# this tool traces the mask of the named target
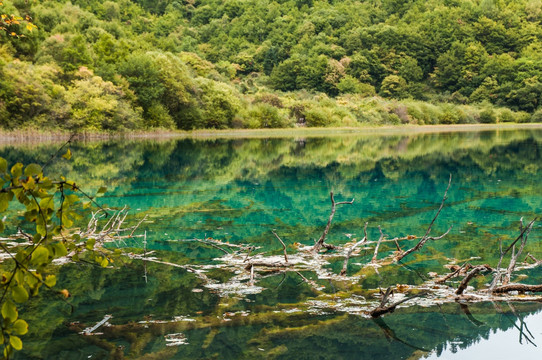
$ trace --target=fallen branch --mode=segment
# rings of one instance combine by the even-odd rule
[[[283,247],[285,262],[288,263],[288,259],[286,249],[286,247],[284,243],[281,238],[277,235],[275,231],[272,231],[272,232],[277,239],[279,240]]]
[[[448,185],[445,191],[442,201],[438,210],[431,222],[425,234],[422,238],[417,245],[410,249],[401,253],[396,256],[395,261],[398,262],[411,253],[420,249],[423,247],[427,240],[437,240],[442,238],[448,234],[452,228],[452,225],[443,235],[436,237],[429,237],[431,230],[433,225],[440,213],[442,209],[447,198],[447,193],[451,185],[452,176],[450,173],[449,181]]]
[[[426,293],[416,294],[405,298],[394,303],[388,306],[385,306],[387,299],[391,293],[391,287],[389,287],[384,295],[381,305],[369,312],[369,315],[374,318],[379,317],[387,313],[394,312],[397,306],[401,304],[414,298],[420,297]]]
[[[105,315],[103,319],[99,322],[93,326],[85,329],[83,330],[82,334],[86,335],[90,335],[97,329],[106,323],[108,320],[112,318],[112,315],[111,315],[107,314],[109,315]]]
[[[514,255],[514,249],[513,251],[510,262],[504,277],[502,285],[507,285],[510,281],[511,275],[516,265],[518,257],[520,256],[523,251],[525,245],[527,241],[529,235],[534,224],[534,222],[530,223],[526,231],[523,231],[524,226],[523,225],[523,217],[520,220],[520,230],[522,234],[520,237],[521,238],[519,250]]]
[[[475,267],[465,276],[465,277],[460,284],[458,288],[455,293],[457,294],[455,295],[461,295],[467,287],[469,282],[482,271],[489,271],[492,269],[487,265],[480,265]]]
[[[324,244],[325,239],[328,233],[336,210],[336,206],[338,205],[347,204],[352,204],[354,201],[354,199],[350,200],[352,201],[335,202],[334,195],[332,191],[330,193],[331,204],[332,202],[331,212],[327,223],[323,233],[317,242],[316,242],[311,251],[315,254],[319,252],[321,248]]]
[[[384,235],[381,229],[381,227],[379,224],[378,228],[380,233],[380,237],[375,248],[374,253],[374,254],[371,261],[372,263],[376,263],[378,252],[379,247],[381,243],[384,238]]]
[[[342,271],[341,269],[340,275],[342,276],[346,275],[348,263],[350,257],[355,249],[360,245],[367,241],[367,230],[368,222],[366,222],[364,228],[364,238],[358,242],[353,245],[348,251],[344,261]]]
[[[434,282],[438,284],[443,283],[456,276],[458,276],[463,272],[470,270],[473,267],[469,263],[465,263],[454,271],[441,278],[436,279]]]
[[[507,293],[509,292],[516,291],[520,293],[529,292],[542,292],[542,285],[537,285],[517,284],[507,284],[509,285],[505,285],[495,288],[492,293],[499,294]]]

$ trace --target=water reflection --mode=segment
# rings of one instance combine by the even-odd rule
[[[338,209],[328,238],[331,243],[343,243],[361,236],[364,223],[369,222],[369,238],[378,239],[378,224],[390,237],[423,233],[438,206],[450,173],[454,174],[448,201],[433,231],[442,232],[454,224],[453,232],[443,241],[431,242],[420,256],[401,266],[385,267],[359,278],[359,288],[365,290],[405,283],[418,284],[426,280],[430,271],[443,272],[443,264],[454,258],[460,264],[473,257],[494,265],[498,260],[498,238],[505,242],[516,237],[519,217],[532,218],[542,209],[541,155],[542,131],[522,130],[434,134],[348,136],[305,138],[181,140],[125,142],[121,141],[78,143],[72,146],[73,161],[55,160],[49,167],[50,172],[66,174],[91,191],[105,185],[110,189],[102,201],[114,206],[130,205],[133,219],[148,215],[151,220],[140,228],[148,234],[148,250],[174,264],[212,263],[221,251],[184,240],[209,237],[259,246],[265,251],[281,253],[270,231],[275,228],[291,252],[298,243],[309,244],[320,235],[329,214],[329,190],[334,190],[338,201],[356,198],[354,205]],[[60,270],[59,282],[70,290],[75,311],[73,315],[43,294],[40,305],[28,311],[32,327],[19,358],[89,358],[108,358],[119,345],[127,357],[136,358],[152,353],[167,358],[339,358],[388,358],[399,359],[431,357],[487,358],[488,350],[473,350],[495,339],[501,345],[504,338],[517,344],[520,331],[523,346],[505,345],[526,359],[539,352],[528,340],[538,345],[540,314],[538,304],[497,305],[487,304],[466,305],[454,304],[430,308],[405,308],[376,321],[358,316],[332,313],[326,314],[295,310],[315,294],[296,274],[280,274],[266,279],[266,291],[243,299],[223,299],[203,288],[196,277],[184,270],[130,260],[119,269],[101,269],[77,264]],[[0,148],[0,155],[12,161],[46,163],[57,145],[20,145]],[[100,339],[79,336],[72,323],[94,324],[112,312],[112,325]],[[542,259],[541,226],[534,229],[526,252]],[[166,349],[164,334],[183,331],[189,344]],[[537,269],[524,273],[528,283],[540,283],[542,275]],[[174,316],[190,316],[194,323],[169,323]],[[334,295],[342,290],[329,282],[325,290]],[[145,245],[139,240],[122,245],[139,249]],[[165,324],[139,324],[149,319],[164,320]],[[382,245],[381,256],[394,250],[393,246]],[[490,357],[497,360],[506,350],[498,350]],[[353,261],[349,271],[356,272],[361,268]],[[223,318],[226,312],[235,314],[229,322]],[[217,270],[212,275],[219,278],[228,276]],[[330,268],[340,270],[342,258]],[[17,213],[9,220],[16,225]]]
[[[447,341],[443,351],[438,351],[434,350],[425,358],[429,360],[440,359],[452,360],[457,359],[467,360],[490,359],[512,359],[516,358],[527,359],[539,359],[542,354],[542,349],[540,348],[542,336],[542,312],[526,315],[518,314],[514,311],[503,314],[505,319],[513,327],[493,329],[487,336],[479,337],[476,342],[467,345],[461,341],[451,340]],[[513,309],[513,305],[509,304],[510,309]],[[496,309],[498,314],[502,311]],[[501,307],[497,303],[496,308]]]

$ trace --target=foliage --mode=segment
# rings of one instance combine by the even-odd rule
[[[0,52],[4,53],[0,62],[0,115],[3,128],[12,129],[29,127],[74,128],[66,118],[72,116],[73,91],[80,83],[79,70],[83,67],[120,89],[116,94],[104,91],[79,103],[104,113],[103,119],[80,123],[81,129],[104,131],[128,129],[175,128],[188,130],[198,128],[251,127],[258,123],[250,119],[252,95],[263,92],[277,96],[282,103],[303,102],[307,96],[316,98],[322,94],[339,100],[334,113],[344,113],[339,99],[349,96],[360,100],[354,113],[335,120],[323,120],[322,109],[310,111],[310,118],[321,118],[314,124],[396,123],[395,113],[366,105],[377,94],[385,99],[399,99],[409,108],[410,100],[422,100],[440,108],[447,102],[483,108],[489,105],[534,114],[542,103],[542,39],[540,7],[532,1],[496,2],[416,0],[402,4],[389,0],[374,3],[361,1],[331,2],[318,0],[305,2],[259,0],[218,2],[214,0],[180,3],[118,0],[102,2],[91,0],[28,2],[5,0],[1,12]],[[418,116],[411,123],[447,123],[478,122],[481,117],[471,112],[453,116],[445,109],[428,121]],[[122,108],[116,112],[106,105],[114,96]],[[287,126],[300,120],[288,114],[289,118],[275,126]],[[505,121],[525,121],[525,116],[512,115]],[[45,69],[55,69],[47,76]]]
[[[91,199],[82,193],[77,184],[64,178],[52,179],[44,175],[42,166],[35,164],[25,166],[21,163],[17,163],[10,167],[5,159],[0,158],[1,189],[0,194],[0,212],[9,214],[9,208],[23,208],[23,219],[19,232],[18,241],[24,240],[26,244],[11,244],[7,242],[0,242],[0,248],[8,257],[2,269],[0,284],[1,295],[0,300],[1,311],[0,324],[0,343],[3,349],[3,356],[7,359],[14,350],[21,350],[23,345],[19,336],[24,335],[28,330],[28,323],[19,317],[20,307],[32,297],[38,295],[41,287],[53,289],[56,283],[56,277],[49,265],[55,259],[66,256],[70,252],[74,260],[83,249],[93,250],[94,244],[92,240],[82,240],[80,234],[69,231],[82,217],[81,210],[89,206]],[[107,266],[108,262],[107,257],[96,253],[95,260],[103,266]],[[16,222],[6,224],[0,219],[0,231],[4,232],[6,226],[15,231]],[[69,290],[54,290],[61,299],[69,296]],[[62,157],[69,159],[72,151],[68,150]]]

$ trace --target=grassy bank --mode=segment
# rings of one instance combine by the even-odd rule
[[[275,138],[298,137],[314,137],[376,135],[386,135],[427,133],[465,132],[524,130],[542,130],[542,123],[523,124],[506,123],[502,124],[468,124],[446,125],[408,125],[382,126],[368,125],[356,127],[340,127],[318,128],[296,127],[284,129],[228,129],[224,130],[206,129],[190,131],[172,130],[137,131],[112,133],[102,132],[88,132],[77,134],[73,137],[73,141],[95,141],[115,139],[137,140],[141,139],[164,140],[175,138],[211,139],[216,138]],[[72,136],[71,132],[63,131],[15,130],[13,131],[0,131],[0,144],[14,144],[22,142],[29,143],[40,143],[68,141]]]

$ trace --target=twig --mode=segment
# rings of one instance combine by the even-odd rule
[[[363,239],[353,245],[348,251],[344,261],[342,271],[341,269],[340,275],[342,276],[346,275],[347,271],[348,262],[350,257],[355,249],[357,247],[367,241],[367,234],[366,229],[367,231],[368,222],[366,222],[364,228],[364,235],[365,235]]]
[[[317,242],[316,242],[311,251],[315,254],[319,252],[319,251],[323,245],[326,237],[328,233],[336,210],[336,206],[338,205],[347,204],[352,204],[354,201],[354,199],[350,200],[352,201],[335,202],[333,191],[331,191],[330,194],[331,204],[332,202],[331,212],[327,223],[323,233]]]
[[[438,284],[443,283],[452,278],[458,275],[464,270],[468,270],[472,266],[467,262],[460,267],[458,268],[454,271],[441,278],[435,280],[434,282]]]
[[[372,263],[374,263],[376,262],[378,253],[379,247],[381,243],[384,238],[384,235],[381,229],[381,227],[379,224],[378,228],[380,232],[380,237],[375,248],[373,257],[372,258]]]
[[[524,234],[527,230],[530,232],[530,230],[535,222],[538,220],[538,217],[535,217],[521,232],[519,236],[512,242],[508,248],[504,251],[503,256],[507,254],[510,249],[521,239],[522,239]]]
[[[510,262],[504,277],[502,285],[506,285],[510,282],[511,275],[516,265],[518,257],[520,256],[523,250],[526,243],[531,230],[534,224],[535,223],[531,222],[527,230],[523,232],[523,218],[520,219],[520,230],[522,233],[521,239],[520,246],[517,252],[512,254]]]
[[[539,260],[535,258],[532,254],[528,253],[524,260],[525,263],[528,260],[526,259],[530,259],[537,265],[542,263],[542,260]]]
[[[502,249],[502,241],[503,240],[499,239],[499,246],[500,258],[491,284],[490,285],[489,290],[490,294],[494,289],[497,284],[497,283],[501,277],[501,267],[503,259],[505,254]]]
[[[73,138],[78,134],[76,133],[72,133],[66,143],[65,143],[53,154],[51,156],[47,163],[42,166],[42,172],[46,171],[45,170],[50,164],[58,155],[63,148],[72,142]]]
[[[449,189],[451,185],[452,175],[450,174],[448,185],[446,189],[441,203],[427,230],[425,234],[416,246],[406,251],[401,253],[396,256],[395,261],[398,262],[411,253],[420,249],[423,247],[427,240],[431,239],[433,240],[437,240],[442,238],[448,234],[452,228],[452,225],[445,233],[438,237],[429,237],[429,233],[430,233],[433,225],[440,213],[442,209],[447,198],[447,194]]]
[[[381,316],[387,313],[395,311],[396,307],[401,304],[414,298],[421,297],[419,296],[425,295],[425,292],[417,294],[405,298],[394,303],[388,306],[384,306],[384,304],[382,304],[378,307],[374,309],[369,313],[371,317],[376,318]],[[388,290],[390,289],[389,287]]]
[[[284,243],[281,238],[277,235],[277,233],[273,230],[272,232],[277,239],[279,240],[283,247],[285,262],[288,263],[288,259],[287,254],[286,247]]]

